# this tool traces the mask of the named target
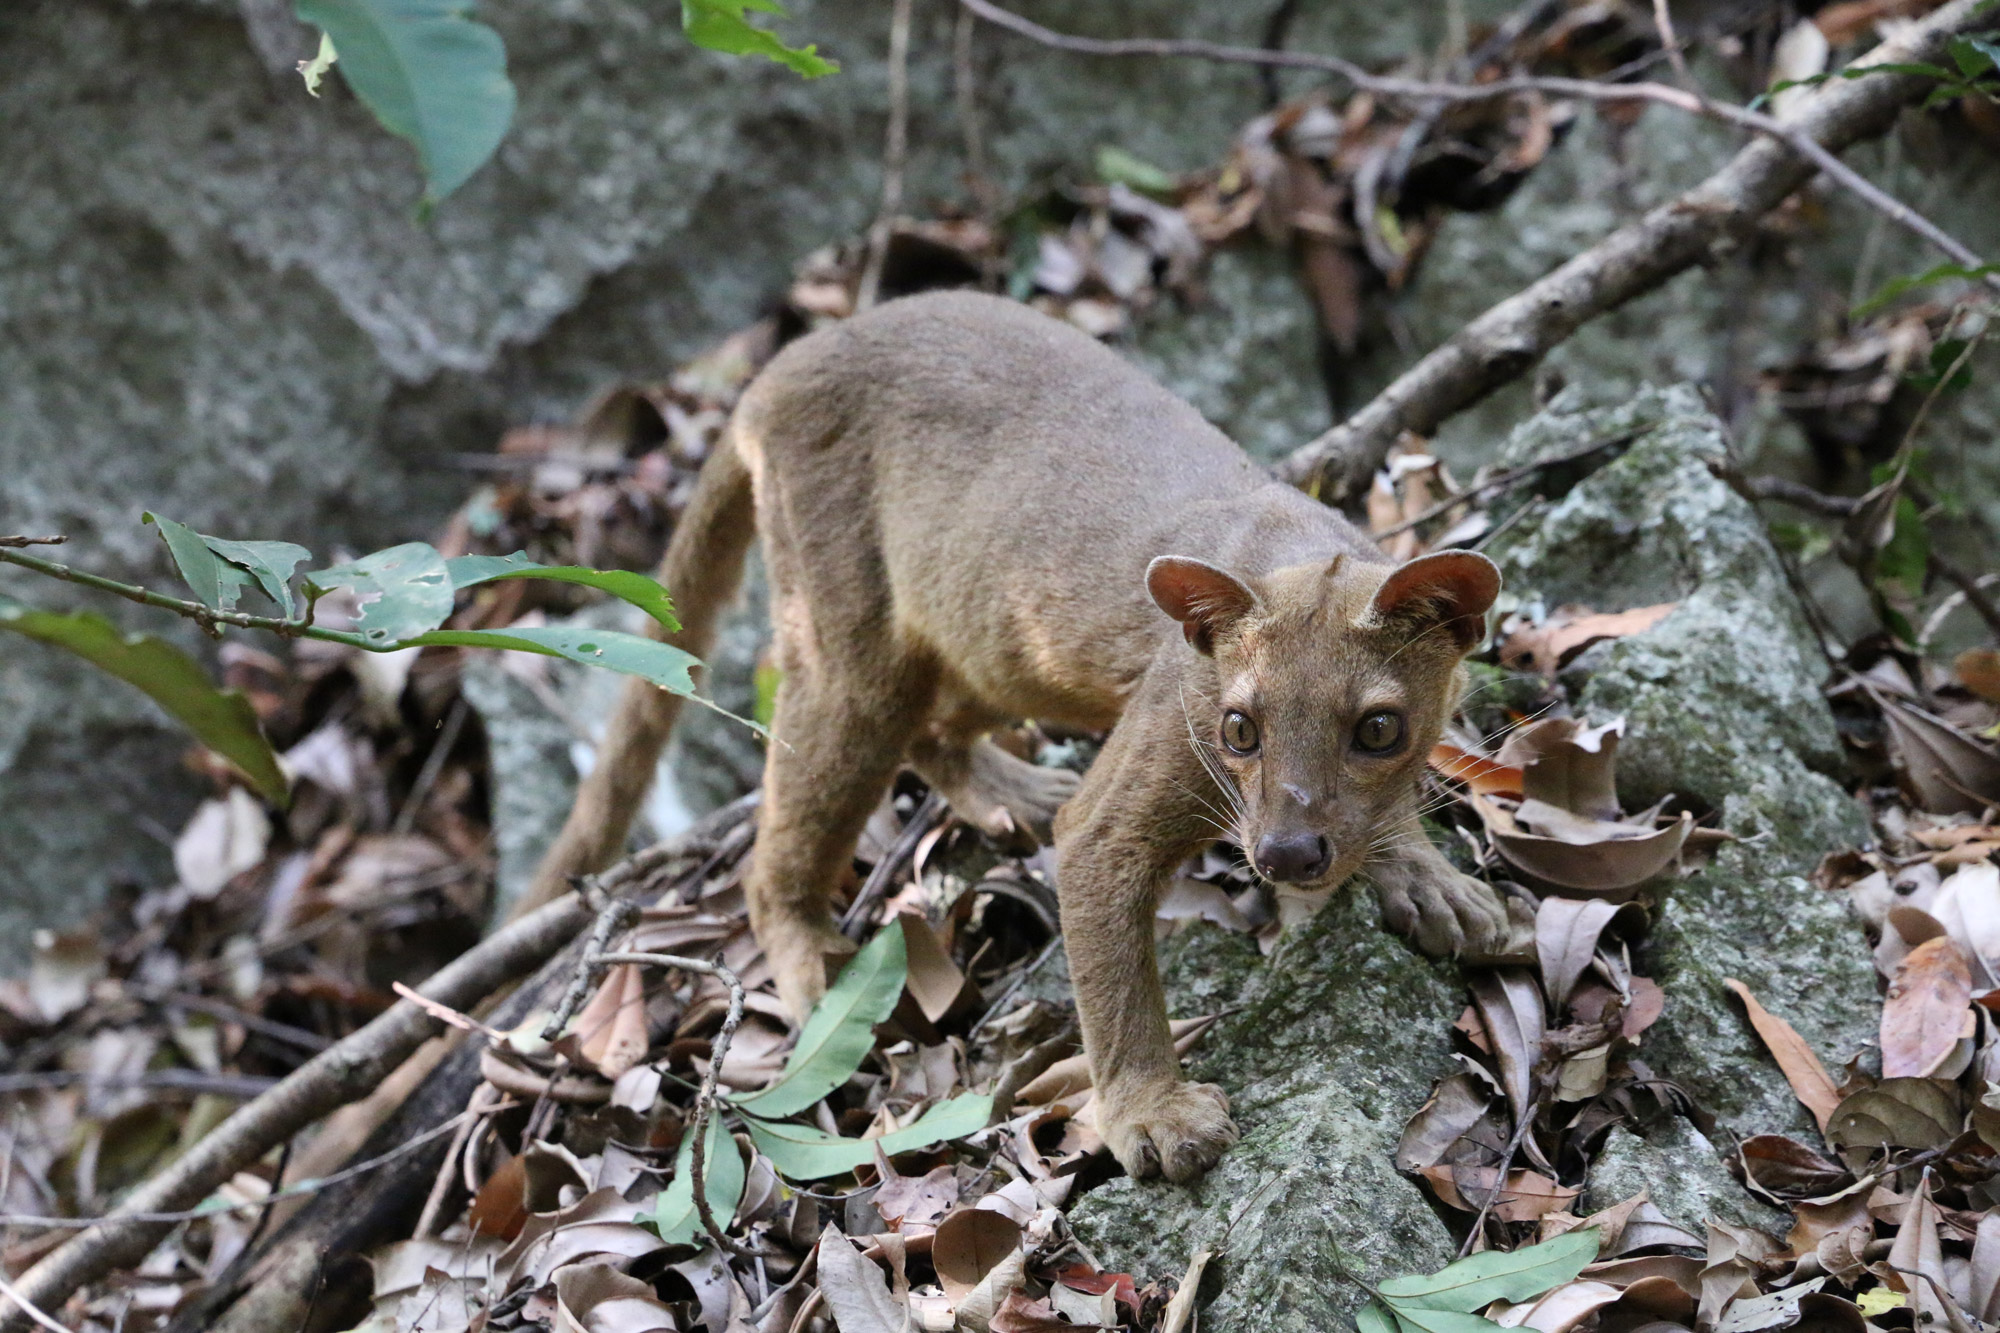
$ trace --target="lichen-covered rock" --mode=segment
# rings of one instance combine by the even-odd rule
[[[1601,645],[1581,656],[1566,676],[1581,716],[1627,719],[1618,772],[1621,801],[1632,810],[1671,795],[1709,812],[1736,839],[1667,890],[1640,963],[1667,991],[1666,1014],[1648,1036],[1646,1058],[1658,1074],[1684,1086],[1728,1128],[1744,1134],[1806,1127],[1803,1112],[1722,982],[1738,978],[1837,1067],[1872,1040],[1877,992],[1865,942],[1843,899],[1815,890],[1806,878],[1824,854],[1867,838],[1862,812],[1829,775],[1840,763],[1833,722],[1819,690],[1828,669],[1755,512],[1705,466],[1724,452],[1720,426],[1691,387],[1644,392],[1614,411],[1545,414],[1520,430],[1508,449],[1510,458],[1550,457],[1640,426],[1646,430],[1624,453],[1568,491],[1539,521],[1504,536],[1494,549],[1516,603],[1585,603],[1605,612],[1676,600],[1678,609],[1646,633]]]
[[[1507,452],[1515,460],[1569,453],[1594,440],[1634,435],[1619,456],[1548,477],[1558,500],[1505,533],[1495,550],[1516,604],[1585,602],[1605,611],[1677,600],[1678,610],[1647,632],[1591,650],[1568,676],[1582,714],[1626,717],[1619,792],[1630,809],[1672,794],[1713,813],[1737,840],[1663,890],[1658,919],[1636,962],[1666,992],[1665,1016],[1648,1032],[1641,1057],[1738,1133],[1802,1128],[1802,1111],[1721,981],[1739,977],[1830,1059],[1843,1060],[1868,1039],[1877,1001],[1867,947],[1842,900],[1813,890],[1805,878],[1822,853],[1866,835],[1857,807],[1825,773],[1839,762],[1832,722],[1818,687],[1825,668],[1755,513],[1704,466],[1721,449],[1719,426],[1692,389],[1668,389],[1593,413],[1553,408],[1517,430]],[[1206,1043],[1193,1071],[1231,1092],[1245,1136],[1208,1178],[1191,1188],[1120,1179],[1088,1195],[1073,1212],[1080,1234],[1105,1264],[1149,1274],[1185,1268],[1189,1250],[1226,1248],[1202,1322],[1211,1333],[1334,1328],[1359,1302],[1359,1289],[1339,1278],[1335,1244],[1373,1276],[1434,1269],[1452,1257],[1451,1238],[1415,1186],[1392,1169],[1392,1152],[1404,1123],[1449,1065],[1449,1026],[1463,1002],[1454,970],[1422,961],[1377,928],[1367,893],[1347,891],[1264,964],[1246,940],[1201,929],[1175,938],[1163,957],[1176,1014],[1239,1008]],[[1666,1115],[1637,1133],[1615,1131],[1593,1171],[1587,1206],[1603,1207],[1647,1187],[1672,1219],[1697,1231],[1708,1216],[1772,1227],[1778,1217],[1736,1186],[1712,1144],[1684,1120]]]
[[[1591,1165],[1588,1185],[1578,1205],[1585,1214],[1609,1207],[1644,1192],[1669,1220],[1697,1236],[1704,1236],[1704,1223],[1711,1218],[1783,1234],[1788,1223],[1784,1213],[1754,1197],[1729,1173],[1714,1144],[1684,1118],[1670,1116],[1648,1126],[1644,1137],[1621,1127],[1612,1129]]]
[[[1088,1194],[1071,1214],[1076,1230],[1105,1265],[1147,1275],[1181,1272],[1195,1248],[1220,1251],[1204,1288],[1215,1293],[1200,1317],[1209,1333],[1313,1333],[1342,1325],[1365,1295],[1340,1274],[1335,1247],[1355,1260],[1364,1280],[1440,1267],[1453,1257],[1454,1243],[1416,1185],[1397,1174],[1391,1157],[1404,1125],[1449,1067],[1449,1026],[1464,1002],[1452,969],[1425,961],[1378,928],[1372,894],[1358,883],[1340,893],[1312,922],[1288,935],[1266,965],[1248,939],[1201,926],[1172,939],[1162,956],[1172,1012],[1179,1016],[1235,1009],[1199,1048],[1193,1074],[1227,1088],[1244,1138],[1205,1179],[1191,1187],[1118,1179]]]

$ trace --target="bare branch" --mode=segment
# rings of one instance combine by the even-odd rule
[[[1428,436],[1439,423],[1519,376],[1588,321],[1643,294],[1738,241],[1758,219],[1808,180],[1824,155],[1886,130],[1902,106],[1932,84],[1921,76],[1885,73],[1861,79],[1835,81],[1816,90],[1785,123],[1784,142],[1767,137],[1749,145],[1700,185],[1615,232],[1524,290],[1494,306],[1412,367],[1349,419],[1280,460],[1278,475],[1333,502],[1361,495],[1397,437],[1405,429]],[[1860,65],[1937,60],[1952,36],[1979,26],[1982,0],[1955,0],[1856,62]],[[1810,154],[1798,148],[1795,135],[1816,145]],[[1731,108],[1731,120],[1755,114]],[[1668,88],[1676,100],[1689,95]]]
[[[68,539],[66,535],[58,535],[46,537],[37,537],[17,535],[0,535],[0,547],[17,548],[38,545],[60,545],[66,543]]]

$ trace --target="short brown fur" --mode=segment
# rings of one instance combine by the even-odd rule
[[[967,819],[989,830],[1054,823],[1065,939],[1104,1137],[1128,1171],[1191,1180],[1236,1137],[1221,1090],[1181,1080],[1154,960],[1152,914],[1159,888],[1194,850],[1224,834],[1306,887],[1333,887],[1368,863],[1387,923],[1433,954],[1490,946],[1507,924],[1492,890],[1450,868],[1415,820],[1419,770],[1460,688],[1460,662],[1499,583],[1482,556],[1447,552],[1396,567],[1336,513],[1271,478],[1192,409],[1093,339],[1015,303],[968,293],[903,299],[803,339],[778,356],[745,393],[662,566],[687,628],[673,641],[701,653],[734,588],[755,521],[770,572],[780,689],[747,888],[754,928],[792,1011],[807,1013],[849,945],[833,925],[826,896],[851,859],[860,829],[898,767],[908,762]],[[622,842],[678,706],[672,696],[635,684],[534,892],[550,897],[569,874],[607,864]],[[984,737],[993,728],[1027,717],[1078,728],[1114,730],[1084,781],[1013,758]],[[1360,747],[1363,724],[1399,741],[1378,755]],[[1225,743],[1256,736],[1248,754]]]

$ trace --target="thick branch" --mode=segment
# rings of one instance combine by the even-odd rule
[[[1442,421],[1516,378],[1587,322],[1654,288],[1738,240],[1753,223],[1812,177],[1816,163],[1796,151],[1790,133],[1783,143],[1768,137],[1751,144],[1700,185],[1617,231],[1527,288],[1490,309],[1406,372],[1355,415],[1283,459],[1277,471],[1285,479],[1338,502],[1362,494],[1402,430],[1428,435]],[[1886,131],[1903,105],[1935,84],[1920,75],[1883,74],[1822,85],[1783,124],[1830,152]],[[1941,60],[1950,37],[1980,27],[1982,0],[1955,0],[1858,61],[1856,65]]]

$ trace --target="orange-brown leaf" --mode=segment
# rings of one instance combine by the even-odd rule
[[[1767,1011],[1744,984],[1732,978],[1723,983],[1743,1001],[1750,1021],[1786,1076],[1796,1096],[1812,1115],[1823,1133],[1841,1099],[1837,1087],[1817,1055],[1789,1023]]]
[[[1880,1027],[1884,1078],[1929,1076],[1951,1055],[1972,1021],[1970,1006],[1972,992],[1971,963],[1963,946],[1949,936],[1941,936],[1919,943],[1899,965],[1885,1000]]]

